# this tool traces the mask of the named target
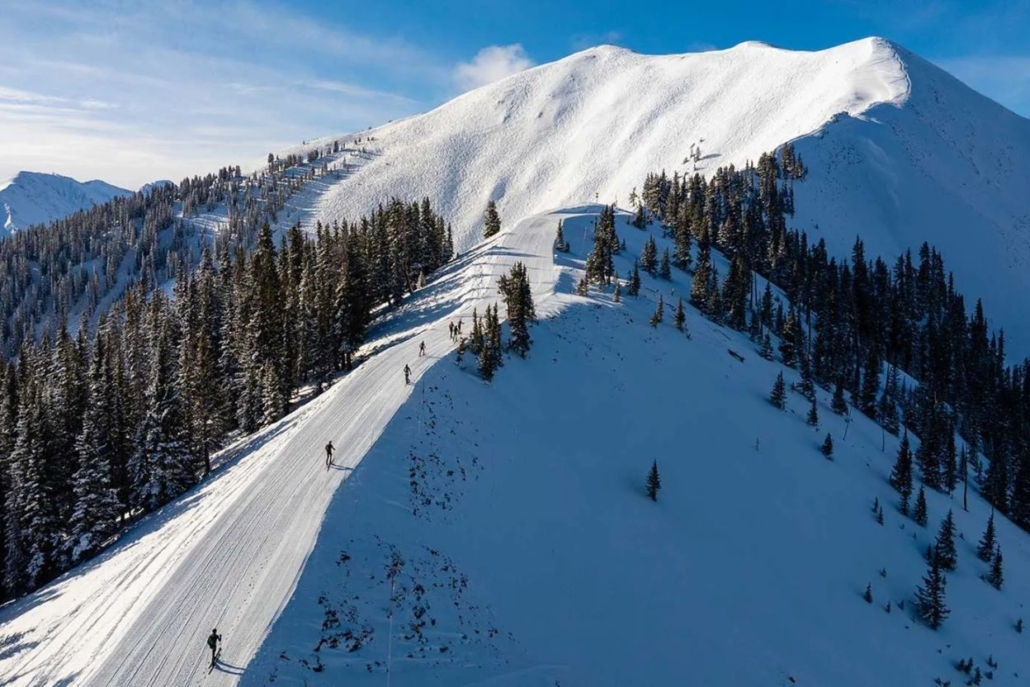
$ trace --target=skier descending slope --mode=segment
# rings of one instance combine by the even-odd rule
[[[405,385],[410,384],[410,372],[411,372],[410,368],[406,363],[404,369]]]
[[[331,441],[329,441],[325,447],[326,455],[326,469],[328,470],[332,464],[332,454],[335,449]]]
[[[217,632],[217,628],[214,628],[206,641],[211,651],[211,659],[209,671],[213,669],[216,664],[220,654],[219,643],[221,641],[221,637]]]
[[[423,357],[424,356],[426,352],[426,348],[425,343],[423,340],[420,344],[419,351],[419,357]]]

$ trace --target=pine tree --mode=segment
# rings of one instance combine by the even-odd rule
[[[669,250],[667,247],[662,254],[659,269],[659,277],[666,281],[671,280],[671,262]]]
[[[955,570],[957,563],[957,552],[954,540],[955,529],[952,512],[950,509],[947,515],[941,524],[938,534],[934,549],[934,554],[941,568],[946,571],[951,571]]]
[[[901,509],[902,514],[908,515],[910,497],[913,489],[912,470],[912,456],[907,431],[906,431],[901,442],[894,467],[890,476],[890,483],[901,496]]]
[[[648,237],[640,257],[640,267],[651,276],[655,277],[657,273],[657,248],[653,236]]]
[[[924,489],[921,485],[912,515],[913,521],[924,528],[928,522],[927,506]]]
[[[613,292],[613,303],[621,303],[621,292],[622,286],[617,271],[614,276],[615,286]]]
[[[997,545],[994,522],[994,514],[992,510],[986,528],[978,546],[977,553],[978,558],[985,562],[989,562]]]
[[[863,599],[869,604],[873,604],[873,598],[871,588],[871,584],[867,584],[867,586],[863,594]]]
[[[945,604],[946,579],[938,561],[935,557],[930,563],[928,573],[923,579],[923,585],[916,590],[917,603],[917,612],[923,620],[930,628],[935,630],[939,628],[950,613]]]
[[[766,332],[763,337],[760,352],[761,357],[766,360],[772,361],[774,358],[773,348],[771,342],[771,338],[768,332]]]
[[[821,448],[821,451],[824,456],[829,459],[832,459],[833,449],[833,442],[830,433],[827,433]]]
[[[843,388],[843,380],[838,377],[831,403],[831,410],[838,415],[844,415],[848,412],[848,407],[844,397]]]
[[[501,228],[501,222],[494,199],[488,202],[484,217],[484,238],[490,238],[500,232]]]
[[[810,406],[806,420],[807,424],[814,427],[818,426],[819,421],[816,398],[813,394],[810,402]]]
[[[662,295],[660,293],[656,304],[656,308],[650,319],[651,328],[655,328],[663,321],[664,309],[664,303]]]
[[[781,410],[785,408],[786,393],[785,388],[785,384],[782,372],[779,372],[770,395],[770,401],[773,405]]]
[[[680,297],[677,302],[677,306],[674,317],[674,324],[677,330],[681,331],[685,331],[685,325],[686,321],[682,297]]]
[[[1003,583],[1003,558],[1000,545],[998,545],[995,551],[991,565],[991,569],[988,575],[987,580],[994,588],[1000,590]]]
[[[633,272],[631,274],[627,287],[627,292],[630,296],[634,297],[638,296],[641,286],[641,280],[637,261],[634,260]]]
[[[570,247],[567,241],[565,240],[563,230],[563,223],[561,219],[559,219],[554,245],[554,249],[558,252],[564,253],[569,251]]]
[[[657,494],[661,487],[660,479],[656,461],[654,461],[648,475],[647,482],[647,493],[649,498],[653,501],[657,501]]]
[[[528,279],[528,274],[524,264],[520,261],[513,264],[509,276],[502,276],[499,280],[498,285],[507,307],[507,316],[511,337],[508,343],[508,348],[524,358],[532,343],[528,329],[528,324],[535,320],[535,310],[532,294],[532,289]]]

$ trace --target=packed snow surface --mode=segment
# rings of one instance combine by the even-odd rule
[[[798,216],[793,225],[826,240],[832,255],[849,255],[856,236],[864,238],[867,255],[892,258],[927,241],[940,248],[961,292],[983,299],[994,324],[1005,328],[1011,352],[1030,355],[1030,299],[1010,297],[1030,290],[1030,123],[972,90],[938,68],[882,38],[869,38],[818,52],[787,51],[753,41],[720,51],[661,56],[640,55],[612,45],[594,48],[524,72],[466,94],[430,112],[362,133],[374,157],[323,195],[321,219],[355,218],[389,196],[432,199],[454,224],[457,245],[464,250],[478,241],[486,201],[496,199],[502,219],[511,222],[547,209],[594,201],[626,203],[648,172],[711,174],[719,165],[740,165],[793,140],[812,173],[797,189]],[[701,160],[690,159],[699,147]]]
[[[74,213],[103,203],[117,196],[128,195],[132,192],[98,180],[83,182],[62,175],[28,172],[21,172],[12,179],[0,184],[0,238],[35,225],[46,224]]]

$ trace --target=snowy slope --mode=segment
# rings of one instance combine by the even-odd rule
[[[82,182],[61,175],[30,172],[21,172],[12,179],[0,185],[0,238],[33,225],[44,224],[67,216],[77,211],[101,204],[117,196],[129,195],[133,192],[97,180]]]
[[[867,255],[893,256],[928,240],[940,247],[961,291],[983,297],[989,314],[1004,326],[1015,349],[1030,355],[1030,300],[1009,298],[1030,286],[1030,172],[1030,123],[980,95],[937,68],[883,39],[871,38],[816,52],[794,52],[750,41],[728,50],[670,56],[645,56],[612,46],[597,47],[516,75],[464,95],[431,112],[360,134],[373,137],[374,159],[325,194],[320,215],[325,219],[352,218],[388,196],[430,197],[453,222],[459,249],[468,249],[481,235],[481,215],[488,199],[496,199],[502,218],[510,222],[550,208],[597,201],[625,200],[649,171],[693,173],[696,165],[687,159],[693,144],[700,145],[702,157],[696,171],[710,172],[720,165],[740,165],[793,139],[812,171],[796,199],[803,213],[795,224],[827,239],[831,252],[848,255],[857,234],[866,239]]]
[[[542,310],[558,276],[549,256],[555,221],[526,221],[518,232],[510,232],[466,256],[381,326],[369,348],[382,350],[320,398],[229,451],[229,460],[216,477],[147,519],[109,552],[34,594],[0,610],[0,683],[7,685],[78,684],[152,686],[196,684],[208,674],[201,655],[204,639],[213,626],[232,641],[223,655],[226,667],[203,684],[232,684],[260,644],[268,628],[289,597],[321,524],[326,507],[338,485],[350,475],[414,387],[403,385],[403,366],[410,362],[416,378],[452,346],[438,318],[466,316],[492,299],[496,280],[517,258],[527,263]],[[338,448],[336,470],[324,471],[322,448],[330,438]],[[430,357],[415,361],[415,338],[426,341]]]
[[[829,409],[830,393],[819,392],[820,429],[806,426],[807,401],[792,393],[785,413],[766,401],[780,365],[762,360],[745,336],[714,326],[688,307],[689,340],[670,324],[676,296],[689,291],[689,277],[677,272],[672,283],[645,278],[641,297],[614,304],[607,294],[584,300],[563,292],[564,309],[532,330],[535,344],[527,360],[509,359],[489,386],[449,355],[428,370],[355,473],[337,492],[294,596],[242,678],[242,684],[449,686],[801,685],[847,687],[932,685],[935,677],[961,684],[953,664],[970,656],[984,671],[990,655],[1000,664],[990,685],[1025,685],[1030,658],[1014,624],[1030,596],[1030,539],[1007,522],[999,530],[1005,553],[1007,586],[999,593],[977,577],[987,570],[973,552],[990,509],[974,495],[965,514],[960,499],[929,493],[930,526],[924,530],[899,514],[887,478],[899,443],[889,435],[882,453],[880,428],[857,413],[850,428]],[[912,595],[926,568],[921,556],[948,508],[955,509],[960,567],[947,581],[951,617],[937,634],[913,618]],[[567,221],[574,252],[557,282],[559,291],[572,289],[584,256],[581,225]],[[663,486],[657,505],[644,495],[644,480],[653,458],[659,462]],[[667,302],[666,321],[656,331],[647,325],[659,291]],[[631,255],[639,254],[645,234],[621,225]],[[817,450],[827,431],[837,443],[833,462]],[[885,505],[885,525],[877,525],[870,510],[875,497]],[[867,605],[860,595],[871,583],[875,603]],[[631,263],[619,258],[617,268],[625,275]]]

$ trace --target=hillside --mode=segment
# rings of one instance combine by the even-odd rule
[[[104,203],[115,197],[129,195],[133,192],[96,180],[82,182],[60,175],[29,172],[21,172],[12,179],[0,185],[0,238],[35,225],[47,224],[80,210]]]
[[[354,174],[331,187],[323,196],[318,216],[328,220],[352,217],[392,194],[440,199],[442,213],[453,220],[457,248],[464,251],[479,240],[482,210],[489,199],[497,200],[501,217],[511,222],[549,208],[594,201],[626,204],[630,192],[649,171],[710,174],[719,166],[738,165],[791,140],[816,174],[799,190],[798,203],[804,210],[794,224],[825,240],[834,254],[847,255],[859,234],[871,252],[889,259],[926,241],[940,247],[962,290],[981,296],[994,323],[1005,328],[1011,351],[1030,355],[1030,302],[1008,296],[1028,289],[1030,213],[1030,123],[970,89],[936,67],[884,39],[870,38],[818,52],[786,51],[752,41],[723,51],[663,56],[642,56],[614,46],[597,47],[522,73],[464,95],[428,113],[369,131],[376,155]],[[689,160],[695,145],[700,147],[700,161]]]

